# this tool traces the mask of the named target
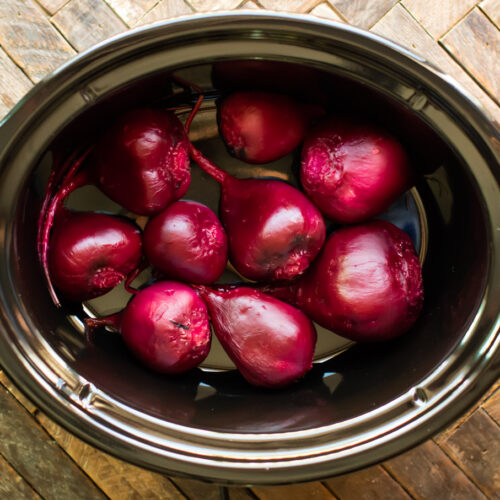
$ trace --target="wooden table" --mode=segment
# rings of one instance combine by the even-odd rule
[[[496,122],[500,124],[500,0],[442,0],[436,3],[425,0],[248,0],[0,0],[0,117],[4,114],[41,78],[75,54],[108,37],[134,26],[193,12],[226,9],[269,9],[309,13],[358,26],[390,38],[423,55],[453,77],[475,97]],[[215,500],[221,497],[218,487],[191,480],[170,478],[127,464],[84,443],[61,428],[23,397],[0,369],[0,499],[42,498],[51,499],[95,499],[108,497],[114,499],[186,499]],[[500,380],[470,412],[444,432],[400,456],[364,470],[320,482],[276,487],[229,488],[231,500],[332,499],[346,500],[415,498],[429,500],[500,498]]]

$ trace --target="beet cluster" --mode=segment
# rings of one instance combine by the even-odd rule
[[[65,300],[81,302],[103,295],[123,281],[133,296],[121,312],[110,316],[85,320],[89,339],[102,325],[118,331],[133,354],[148,367],[161,373],[178,374],[198,366],[210,352],[211,328],[244,378],[251,384],[271,388],[282,387],[302,378],[312,366],[317,335],[313,321],[337,334],[359,342],[385,341],[408,332],[416,321],[424,304],[421,263],[407,234],[388,222],[372,220],[412,186],[415,177],[407,153],[397,139],[368,120],[327,113],[320,107],[274,91],[243,89],[223,92],[218,101],[217,114],[220,135],[231,155],[252,165],[274,161],[300,149],[300,179],[303,191],[281,180],[262,178],[237,179],[217,166],[189,141],[189,127],[204,98],[200,88],[190,85],[200,96],[184,125],[173,111],[155,107],[135,109],[118,116],[99,136],[96,143],[73,153],[64,161],[55,160],[39,215],[38,255],[53,302],[60,307],[59,293]],[[73,212],[64,207],[64,200],[77,189],[90,183],[132,213],[149,217],[143,232],[133,221],[111,214]],[[191,160],[220,184],[219,216],[203,204],[182,198],[189,188]],[[157,280],[137,291],[130,286],[133,277],[150,265]],[[217,284],[229,261],[241,276],[254,283]],[[240,81],[219,63],[214,79],[235,82]],[[325,218],[338,226],[327,238]]]

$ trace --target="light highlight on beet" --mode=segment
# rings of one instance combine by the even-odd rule
[[[355,223],[367,220],[381,213],[405,191],[411,187],[413,180],[413,175],[408,158],[403,148],[396,139],[374,125],[351,118],[343,117],[329,117],[318,124],[307,134],[302,150],[302,156],[300,176],[302,185],[307,194],[326,216],[335,221],[343,223]]]

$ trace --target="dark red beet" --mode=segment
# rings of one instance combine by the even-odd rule
[[[192,201],[179,201],[172,204],[161,213],[150,219],[144,231],[144,251],[150,263],[156,268],[172,278],[188,282],[202,284],[209,284],[215,282],[221,275],[226,267],[227,259],[227,237],[223,228],[216,215],[205,205]]]
[[[384,131],[373,125],[345,117],[329,117],[318,124],[307,134],[302,150],[301,181],[305,191],[325,215],[335,221],[345,223],[355,223],[367,220],[381,213],[405,191],[411,187],[413,180],[413,175],[407,155],[397,140]]]
[[[154,284],[138,292],[131,300],[123,312],[109,317],[86,320],[87,332],[99,326],[112,326],[121,332],[122,337],[132,353],[148,367],[161,373],[176,374],[187,371],[195,367],[205,359],[210,349],[211,334],[207,308],[195,291],[186,285],[171,281],[162,281]]]
[[[105,294],[126,278],[139,264],[142,254],[141,232],[137,226],[123,218],[97,213],[71,212],[65,210],[59,216],[54,227],[50,241],[49,262],[50,276],[54,285],[69,299],[75,301],[85,301]]]
[[[140,214],[149,215],[160,211],[173,201],[179,198],[187,191],[190,181],[189,140],[187,134],[189,126],[203,99],[201,94],[187,121],[185,129],[175,115],[169,111],[143,108],[130,111],[117,120],[98,142],[96,147],[91,146],[82,154],[71,157],[64,163],[55,162],[47,187],[38,221],[37,248],[40,262],[44,271],[52,298],[56,306],[60,305],[52,285],[48,268],[48,245],[53,223],[61,208],[66,197],[78,188],[88,184],[94,184],[114,200],[130,210]],[[84,168],[85,160],[93,152],[93,163]]]
[[[323,219],[317,208],[297,189],[280,180],[258,179],[237,179],[222,171],[199,152],[195,147],[191,145],[191,155],[200,167],[221,184],[222,194],[220,204],[220,216],[229,238],[229,253],[231,262],[242,275],[252,280],[272,280],[289,279],[302,274],[319,252],[325,239],[325,227]]]
[[[186,131],[180,121],[171,111],[142,108],[127,112],[114,123],[99,140],[96,146],[92,174],[95,184],[110,198],[132,212],[143,215],[151,215],[157,213],[185,194],[190,184],[189,143]]]
[[[316,338],[316,332],[310,320],[299,310],[283,302],[251,288],[240,287],[228,290],[215,290],[204,287],[196,287],[207,304],[215,333],[225,350],[246,380],[254,385],[272,388],[285,386],[300,378],[311,368]]]
[[[219,130],[231,154],[244,161],[258,164],[270,162],[279,159],[292,151],[303,141],[311,118],[300,105],[289,97],[278,94],[258,91],[236,92],[221,101],[218,107]]]
[[[424,297],[420,262],[408,234],[386,221],[373,221],[366,224],[340,229],[330,236],[320,255],[308,272],[298,281],[289,286],[265,287],[265,291],[295,305],[305,312],[312,320],[340,335],[356,341],[379,341],[396,337],[408,331],[420,314]]]

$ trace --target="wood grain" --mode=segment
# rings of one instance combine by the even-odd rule
[[[114,11],[128,26],[132,26],[159,2],[157,0],[105,0],[106,2]],[[169,3],[175,4],[179,3],[175,0],[170,0]],[[186,5],[182,0],[180,1]]]
[[[62,6],[68,2],[68,0],[37,0],[38,3],[51,15],[55,14]]]
[[[500,427],[500,387],[484,404],[483,408],[487,411],[491,418],[493,418]]]
[[[477,487],[452,461],[434,441],[428,441],[423,444],[393,459],[386,461],[384,465],[398,482],[414,497],[421,500],[440,499],[449,499],[451,491],[455,500],[477,500],[486,498]]]
[[[8,56],[0,46],[0,119],[2,119],[15,104],[19,100],[29,91],[33,84],[32,83],[23,72]],[[0,370],[0,377],[2,372]]]
[[[467,17],[450,31],[442,40],[443,45],[453,56],[486,91],[496,102],[500,104],[500,81],[498,69],[500,64],[500,30],[478,9],[474,9]]]
[[[339,15],[331,8],[331,6],[325,3],[322,3],[311,10],[309,14],[317,15],[315,16],[326,18],[334,21],[343,22]]]
[[[147,498],[153,500],[185,500],[185,496],[171,483],[168,478],[158,473],[154,473],[122,461],[107,454],[85,443],[55,423],[43,413],[39,413],[37,419],[52,437],[107,496],[112,499],[134,499]]]
[[[52,19],[53,22],[70,42],[78,51],[84,50],[103,40],[121,32],[125,30],[126,26],[103,0],[72,0],[62,8],[57,13]]]
[[[297,12],[303,10],[301,9],[306,0],[259,0],[259,2],[264,8],[277,11],[290,11]]]
[[[251,0],[249,0],[245,2],[238,8],[241,10],[246,10],[244,9],[253,10],[259,10],[260,8],[256,3]]]
[[[296,499],[319,500],[333,500],[335,497],[324,485],[319,482],[311,482],[302,484],[270,487],[253,487],[252,490],[257,497],[261,500],[287,500]]]
[[[242,2],[242,0],[187,0],[187,3],[191,5],[196,11],[202,12],[220,10],[228,10],[233,9],[239,6]]]
[[[352,473],[343,475],[323,481],[339,500],[384,500],[388,499],[395,500],[407,500],[412,499],[397,482],[380,466],[374,466]]]
[[[398,0],[328,0],[329,3],[336,8],[345,19],[350,23],[361,28],[368,29],[374,25],[378,20],[396,4]]]
[[[483,11],[499,29],[500,27],[500,0],[485,0],[478,5]]]
[[[439,8],[430,8],[429,0],[403,0],[402,3],[436,41],[448,31],[477,4],[477,0],[439,0]]]
[[[137,25],[147,24],[187,14],[193,13],[192,8],[185,3],[184,0],[163,0],[147,13],[138,21]]]
[[[500,109],[492,100],[456,62],[442,49],[401,5],[397,5],[382,18],[371,30],[397,42],[434,64],[444,72],[452,77],[476,98],[490,116],[500,124]]]
[[[50,499],[59,498],[70,498],[103,500],[105,496],[85,475],[35,421],[32,416],[0,385],[0,453],[10,464],[29,484],[36,485],[37,492],[44,498]]]
[[[7,53],[23,70],[33,82],[37,82],[50,71],[54,70],[69,59],[75,52],[65,39],[61,35],[49,22],[40,9],[29,0],[1,0],[0,5],[0,44]]]
[[[217,485],[186,478],[171,478],[173,482],[185,496],[191,500],[221,500],[221,487]],[[227,487],[227,493],[231,500],[253,500],[254,498],[250,491],[246,488],[238,487]]]
[[[30,486],[8,463],[0,454],[0,498],[5,499],[22,499],[31,500],[40,499],[40,497]]]
[[[478,410],[440,445],[446,453],[455,461],[487,496],[492,499],[500,499],[500,433],[497,424],[482,410]]]

